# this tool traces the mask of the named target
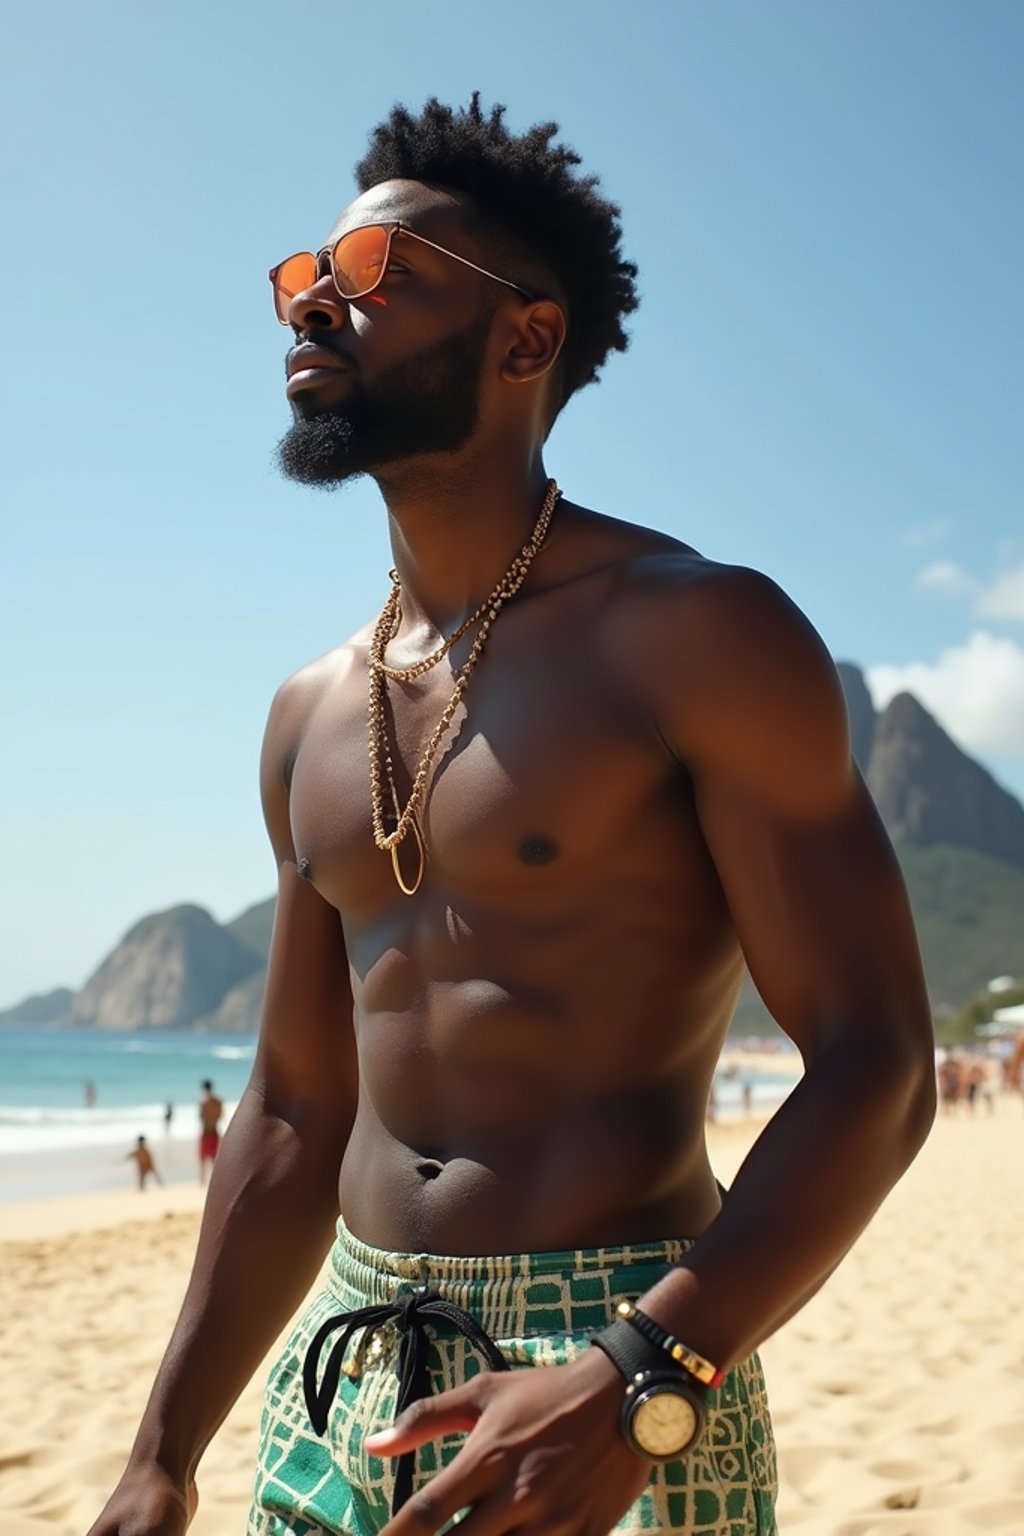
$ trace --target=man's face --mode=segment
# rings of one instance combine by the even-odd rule
[[[395,462],[422,455],[457,452],[472,436],[480,420],[480,396],[493,313],[503,291],[448,257],[398,233],[393,241],[390,266],[379,289],[362,299],[343,301],[328,275],[295,299],[290,315],[300,344],[310,342],[337,367],[294,368],[288,389],[294,420],[278,447],[279,466],[289,479],[329,487]],[[397,220],[473,259],[478,255],[459,216],[460,205],[454,196],[413,182],[389,182],[364,194],[341,214],[327,243],[364,224]]]

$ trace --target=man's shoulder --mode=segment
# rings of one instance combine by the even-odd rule
[[[767,574],[753,567],[717,560],[677,540],[659,536],[645,549],[639,549],[622,563],[622,589],[625,596],[634,595],[645,601],[654,600],[661,616],[685,614],[691,610],[705,620],[713,620],[718,613],[731,618],[735,608],[747,605],[755,598],[759,603],[790,602],[781,589]],[[684,608],[678,601],[683,598],[689,600]]]
[[[261,776],[266,792],[277,786],[286,790],[300,746],[317,712],[327,703],[336,706],[340,697],[361,687],[365,669],[365,654],[372,626],[367,625],[341,645],[303,665],[280,684],[271,702],[265,731],[261,761]]]
[[[769,575],[753,567],[716,560],[687,545],[662,535],[653,535],[625,552],[618,566],[615,587],[616,602],[609,612],[614,626],[618,618],[644,643],[670,648],[681,647],[687,657],[712,647],[719,651],[723,644],[732,655],[749,649],[759,653],[764,646],[799,635],[809,639],[815,631],[797,605]]]
[[[575,506],[570,511],[576,553],[569,558],[578,563],[582,576],[597,568],[614,572],[618,593],[625,602],[634,597],[644,603],[653,600],[662,617],[684,613],[677,600],[703,594],[706,600],[701,606],[708,618],[744,605],[757,590],[784,603],[789,601],[769,576],[756,569],[711,558],[683,540],[653,527]]]
[[[754,567],[715,559],[664,532],[590,512],[582,513],[583,538],[577,550],[580,575],[605,572],[598,628],[605,650],[627,677],[638,665],[644,678],[663,692],[667,682],[684,685],[689,695],[709,688],[719,697],[731,697],[739,704],[747,691],[759,689],[772,676],[784,683],[805,671],[818,673],[832,669],[820,639],[806,615],[769,575]]]
[[[606,648],[674,756],[691,765],[706,764],[739,778],[754,764],[777,784],[798,783],[793,761],[799,759],[828,793],[847,776],[849,752],[845,700],[832,657],[808,618],[772,578],[758,569],[711,560],[685,547],[652,550],[623,563],[617,582],[617,601],[604,608],[605,635],[615,642]]]
[[[304,664],[286,678],[278,687],[271,703],[269,727],[286,731],[303,726],[325,697],[334,694],[362,676],[365,666],[365,656],[372,628],[368,623],[342,644]]]

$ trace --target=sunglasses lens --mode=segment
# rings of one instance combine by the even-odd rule
[[[283,323],[288,324],[290,305],[295,296],[317,281],[317,260],[311,252],[302,252],[290,257],[277,268],[273,276],[274,300],[277,317]]]
[[[388,230],[382,226],[367,226],[342,237],[333,248],[333,261],[335,281],[339,291],[345,298],[357,298],[370,292],[381,282],[388,256]]]

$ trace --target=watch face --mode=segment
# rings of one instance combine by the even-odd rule
[[[652,1458],[665,1459],[680,1455],[690,1447],[700,1430],[701,1418],[695,1402],[673,1385],[661,1385],[641,1390],[634,1401],[630,1418],[630,1429],[638,1447]]]

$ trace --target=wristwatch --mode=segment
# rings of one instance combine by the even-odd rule
[[[686,1454],[698,1441],[705,1425],[705,1387],[720,1385],[725,1376],[715,1366],[681,1344],[633,1304],[625,1301],[618,1305],[614,1321],[591,1341],[611,1359],[628,1383],[620,1414],[620,1428],[627,1443],[637,1453],[653,1461],[674,1460]]]
[[[701,1437],[706,1419],[702,1391],[679,1370],[662,1368],[638,1373],[627,1387],[620,1414],[620,1429],[627,1443],[635,1452],[651,1461],[661,1462],[678,1459],[688,1453]]]
[[[621,1312],[611,1326],[593,1336],[593,1342],[625,1376],[626,1392],[619,1415],[619,1426],[628,1448],[649,1461],[674,1461],[697,1444],[705,1426],[705,1388],[661,1346],[636,1327],[633,1317]]]

